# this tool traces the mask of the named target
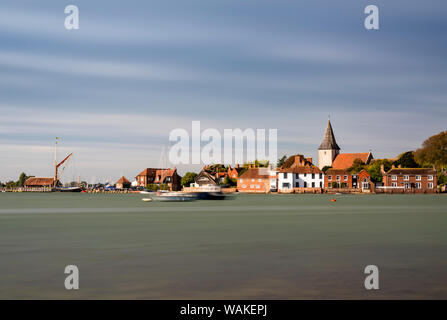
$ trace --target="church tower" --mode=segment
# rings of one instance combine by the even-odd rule
[[[320,169],[326,166],[331,166],[336,156],[339,154],[340,148],[337,144],[335,138],[332,128],[330,120],[328,120],[326,131],[322,142],[319,147],[318,152],[318,159],[319,157],[318,165]]]

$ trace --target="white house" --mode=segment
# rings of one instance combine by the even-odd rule
[[[323,188],[324,184],[324,174],[318,167],[311,165],[313,166],[302,166],[290,168],[280,169],[278,172],[278,190],[284,192],[291,191],[297,188],[302,188],[304,192],[306,188],[307,189],[318,188]]]

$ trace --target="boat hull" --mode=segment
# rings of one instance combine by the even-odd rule
[[[54,188],[53,187],[52,192],[81,192],[82,190],[82,188],[78,187],[72,187],[64,188],[60,187],[62,188]]]

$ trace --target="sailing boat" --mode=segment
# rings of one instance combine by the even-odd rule
[[[74,187],[66,187],[60,186],[60,184],[58,178],[58,171],[59,167],[65,163],[72,157],[73,153],[71,153],[67,156],[59,163],[57,161],[57,146],[59,138],[57,136],[56,138],[55,146],[54,159],[54,180],[53,185],[52,192],[81,192],[82,190],[80,186]]]

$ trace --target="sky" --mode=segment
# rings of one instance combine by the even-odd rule
[[[178,127],[191,131],[191,121],[199,120],[203,129],[260,128],[278,130],[278,155],[303,154],[317,161],[317,150],[322,139],[329,115],[341,152],[372,152],[376,158],[394,157],[400,153],[418,148],[426,138],[447,129],[447,3],[442,0],[431,0],[410,2],[402,0],[302,0],[172,0],[154,1],[28,0],[1,0],[0,5],[0,181],[15,180],[21,172],[37,176],[52,176],[54,137],[60,137],[58,159],[73,151],[73,157],[64,174],[67,181],[80,177],[88,182],[113,181],[124,175],[132,180],[143,168],[171,166],[166,159],[170,131]],[[66,30],[64,8],[71,4],[79,6],[80,30]],[[372,4],[379,8],[380,30],[364,29],[365,7]],[[180,165],[178,171],[197,170],[200,166]]]

